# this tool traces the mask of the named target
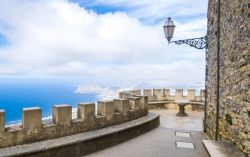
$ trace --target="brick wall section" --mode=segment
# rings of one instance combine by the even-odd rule
[[[221,27],[221,41],[220,51],[221,55],[220,58],[221,62],[220,67],[221,71],[220,72],[221,79],[220,80],[220,102],[219,137],[220,139],[234,142],[240,150],[250,154],[250,44],[250,0],[221,0],[221,19],[220,23]],[[213,139],[215,135],[216,99],[216,79],[217,65],[216,67],[217,59],[216,43],[217,17],[217,9],[216,0],[209,0],[208,17],[208,39],[209,43],[208,50],[208,105],[207,132]]]

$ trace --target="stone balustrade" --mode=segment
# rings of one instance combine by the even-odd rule
[[[17,126],[13,127],[5,127],[5,111],[0,109],[0,148],[40,141],[57,138],[80,133],[88,131],[94,130],[130,121],[144,116],[148,114],[148,101],[147,96],[132,96],[134,97],[120,98],[108,101],[98,101],[97,104],[93,103],[82,103],[78,104],[77,109],[77,118],[72,120],[72,106],[68,105],[54,105],[52,112],[52,124],[43,124],[42,119],[42,110],[38,107],[24,108],[22,114],[22,125]]]

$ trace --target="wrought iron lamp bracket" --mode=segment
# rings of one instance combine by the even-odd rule
[[[174,41],[168,42],[170,43],[174,43],[178,45],[185,44],[186,44],[192,47],[199,49],[205,49],[203,48],[207,49],[207,44],[208,46],[207,41],[207,34],[206,36],[198,38],[188,39]]]

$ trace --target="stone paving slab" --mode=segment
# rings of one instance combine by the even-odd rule
[[[182,137],[175,137],[175,131],[177,130],[162,128],[159,127],[147,133],[123,143],[107,149],[100,151],[94,153],[86,156],[87,157],[209,157],[205,149],[202,144],[202,139],[208,139],[206,135],[202,132],[196,132],[190,131],[192,138]],[[176,143],[177,141],[181,142],[194,143],[195,149],[185,148],[177,148]]]
[[[193,111],[188,111],[191,116],[178,118],[175,115],[178,110],[157,110],[153,112],[161,115],[160,120],[160,126],[147,133],[143,134],[138,137],[110,148],[87,155],[87,157],[209,157],[202,143],[202,140],[207,140],[208,138],[206,134],[202,132],[202,124],[203,112]],[[194,149],[186,148],[177,148],[176,142],[194,143]],[[191,137],[182,137],[176,136],[176,131],[181,132],[190,133]]]
[[[200,111],[185,110],[188,115],[187,117],[180,117],[176,116],[176,113],[178,113],[178,110],[172,109],[161,109],[159,110],[152,110],[150,111],[161,115],[161,119],[160,117],[161,122],[160,127],[174,129],[184,130],[199,131],[203,131],[203,120],[204,112]]]

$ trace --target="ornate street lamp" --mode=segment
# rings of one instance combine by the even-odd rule
[[[165,36],[167,39],[170,44],[171,39],[172,39],[175,27],[174,23],[173,22],[169,16],[168,21],[166,21],[163,27],[165,35]]]
[[[167,39],[169,44],[172,43],[174,43],[178,45],[185,44],[186,44],[192,47],[199,49],[205,49],[203,48],[207,49],[207,35],[203,37],[196,38],[190,39],[179,40],[175,41],[171,41],[171,40],[173,37],[174,32],[175,28],[175,26],[173,22],[170,17],[169,17],[167,21],[165,23],[163,27],[165,35],[165,36]]]
[[[206,127],[207,109],[207,85],[208,73],[207,68],[208,70],[207,59],[207,52],[208,44],[207,35],[203,37],[188,39],[172,41],[171,40],[173,37],[174,32],[175,28],[174,22],[172,21],[170,17],[169,17],[167,21],[165,23],[163,27],[165,36],[167,39],[169,44],[172,43],[174,43],[178,45],[185,44],[186,44],[197,49],[206,49],[206,64],[205,81],[205,104],[204,121],[204,131],[206,131]]]

